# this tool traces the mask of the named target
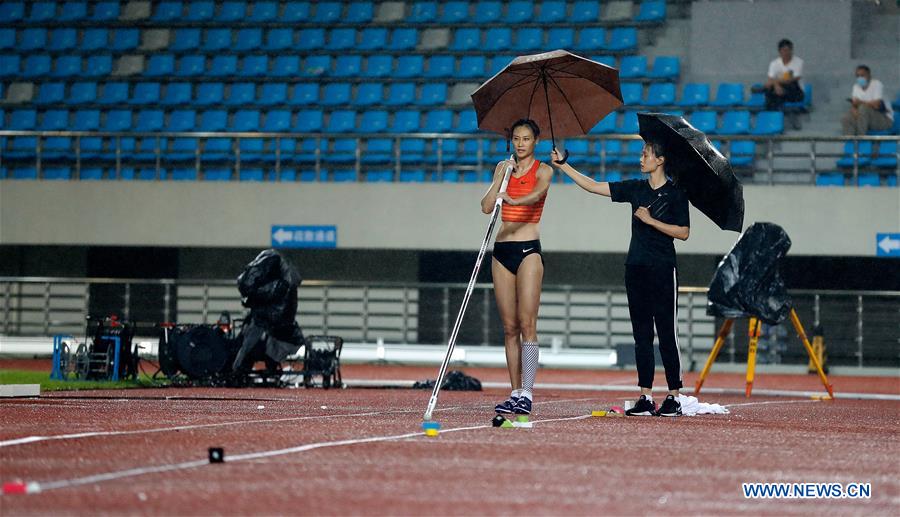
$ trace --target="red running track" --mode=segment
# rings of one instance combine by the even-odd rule
[[[421,435],[421,416],[431,392],[400,389],[294,390],[258,389],[159,389],[51,393],[40,399],[0,400],[0,481],[38,482],[45,488],[41,493],[0,495],[2,515],[93,514],[318,514],[327,515],[516,514],[569,515],[678,513],[697,514],[848,514],[887,515],[900,513],[900,402],[854,400],[818,401],[807,398],[711,396],[704,401],[731,404],[731,414],[678,418],[590,418],[585,415],[632,397],[633,372],[542,371],[538,382],[625,383],[623,393],[544,389],[537,393],[533,430],[489,428],[493,405],[506,395],[504,390],[442,393],[435,417],[442,425],[441,435],[432,439]],[[747,500],[740,491],[742,482],[872,483],[871,499]],[[347,367],[344,378],[416,379],[435,375],[433,369]],[[858,391],[898,392],[896,379],[833,378],[833,384]],[[816,389],[817,377],[759,375],[758,387]],[[743,376],[713,372],[706,386],[743,387]],[[55,437],[96,432],[116,433],[8,444],[10,440],[33,436]],[[207,447],[224,447],[226,463],[207,464]],[[502,370],[466,369],[483,380],[504,380]]]

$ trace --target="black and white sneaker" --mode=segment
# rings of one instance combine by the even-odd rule
[[[682,410],[680,402],[672,395],[668,395],[662,404],[657,414],[664,417],[673,417],[682,416]]]
[[[521,396],[523,397],[518,398],[517,402],[513,410],[515,414],[520,415],[527,415],[531,414],[532,406],[532,400],[525,396]]]
[[[511,414],[513,413],[518,401],[518,397],[511,397],[499,404],[495,406],[495,412],[499,414]]]
[[[633,407],[625,411],[626,416],[656,416],[656,404],[648,399],[645,395],[641,395]]]

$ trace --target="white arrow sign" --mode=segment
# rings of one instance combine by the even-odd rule
[[[277,232],[274,232],[272,236],[274,240],[280,244],[282,244],[287,241],[292,240],[293,236],[293,232],[288,231],[282,228],[278,228]]]
[[[890,253],[895,250],[900,250],[900,239],[892,239],[890,235],[885,235],[878,243],[879,248],[880,248],[886,253]]]

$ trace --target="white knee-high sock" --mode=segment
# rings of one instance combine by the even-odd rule
[[[532,393],[539,361],[539,346],[537,341],[527,341],[522,343],[522,395],[526,397],[530,400],[534,400]]]

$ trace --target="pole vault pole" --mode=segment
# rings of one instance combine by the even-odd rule
[[[438,374],[434,388],[424,415],[424,421],[430,421],[437,402],[438,395],[450,361],[465,312],[473,291],[480,268],[491,236],[502,205],[503,200],[498,196],[495,203],[489,224],[478,254],[475,265],[466,290],[459,312],[450,335],[446,352]],[[514,158],[512,154],[509,159],[510,164],[506,168],[498,194],[506,191],[513,168]]]

